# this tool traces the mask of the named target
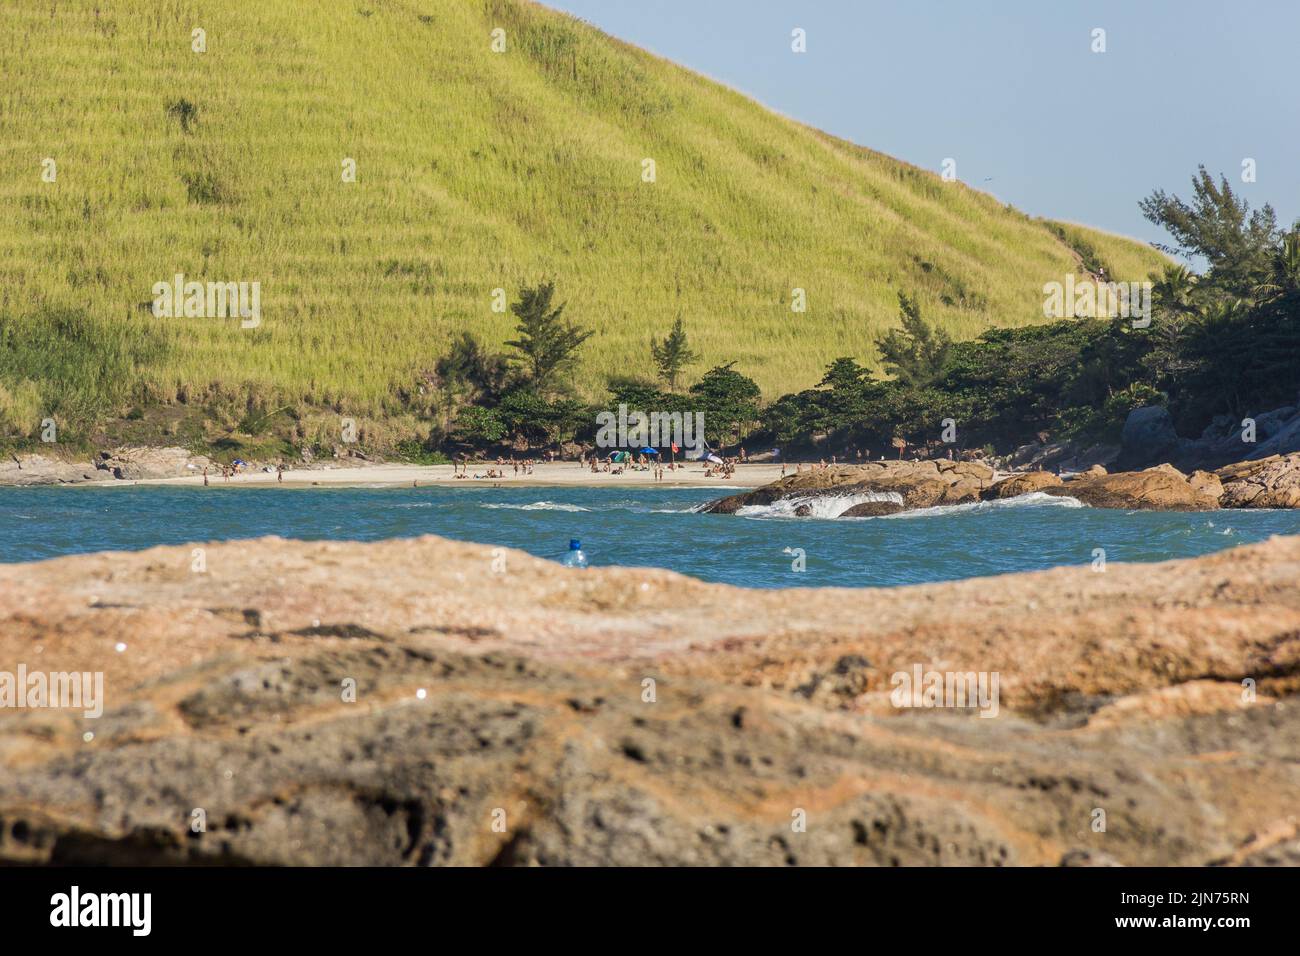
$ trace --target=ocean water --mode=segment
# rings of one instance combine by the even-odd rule
[[[19,562],[100,550],[136,550],[156,545],[248,538],[273,534],[288,538],[369,540],[430,534],[521,549],[557,561],[575,536],[594,565],[660,566],[699,578],[749,587],[878,586],[938,581],[1094,562],[1094,549],[1104,549],[1106,562],[1155,561],[1203,554],[1280,534],[1300,534],[1300,511],[1225,511],[1206,513],[1125,512],[1084,507],[1073,501],[1039,494],[1006,501],[938,508],[885,517],[850,519],[836,517],[848,504],[821,503],[813,517],[796,518],[788,501],[735,516],[701,514],[693,510],[723,490],[579,488],[335,488],[291,489],[133,487],[0,488],[0,562]],[[792,570],[801,555],[806,571]]]

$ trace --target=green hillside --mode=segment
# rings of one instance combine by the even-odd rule
[[[990,327],[1042,322],[1042,285],[1098,257],[1113,278],[1145,278],[1161,257],[1135,242],[1070,225],[1060,232],[972,189],[778,116],[737,93],[541,6],[506,0],[7,0],[0,24],[0,430],[33,435],[43,415],[82,418],[221,393],[383,416],[401,415],[405,392],[463,328],[495,346],[511,336],[513,318],[492,310],[493,292],[553,277],[573,319],[598,331],[585,347],[578,390],[595,398],[609,374],[643,371],[649,339],[682,315],[703,369],[732,359],[771,396],[815,384],[829,358],[848,353],[873,363],[872,339],[897,320],[897,291],[916,291],[929,315],[960,339]],[[236,319],[153,317],[152,286],[178,273],[192,280],[261,282],[262,325],[244,330]],[[807,290],[807,312],[791,312],[794,288]],[[207,52],[192,52],[193,29],[206,30]],[[492,30],[505,30],[506,53],[492,52]],[[356,182],[342,182],[346,157],[357,161]],[[55,160],[57,179],[42,181],[44,159]],[[646,158],[656,165],[656,182],[641,180]]]

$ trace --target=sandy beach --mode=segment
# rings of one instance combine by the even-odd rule
[[[226,480],[219,474],[209,474],[210,487],[269,487],[290,488],[321,487],[442,486],[559,487],[563,486],[616,487],[647,486],[687,488],[733,488],[756,487],[778,479],[781,475],[781,464],[738,464],[734,478],[705,477],[703,465],[693,462],[664,473],[662,480],[656,481],[653,471],[626,471],[622,474],[594,473],[575,462],[536,463],[532,475],[515,474],[510,464],[500,466],[484,463],[470,463],[467,478],[456,478],[451,464],[427,466],[400,464],[329,466],[285,470],[282,482],[277,481],[277,474],[257,471],[242,473]],[[118,487],[140,485],[163,485],[202,486],[202,474],[174,478],[95,482],[88,487]],[[503,471],[502,478],[474,478],[490,469]],[[787,473],[792,473],[795,465],[787,465]]]

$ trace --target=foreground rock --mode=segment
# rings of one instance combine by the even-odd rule
[[[744,591],[641,568],[572,572],[513,551],[428,538],[370,544],[260,540],[203,546],[207,572],[195,574],[192,546],[0,566],[0,670],[103,671],[106,707],[97,721],[74,709],[0,710],[0,863],[529,864],[1177,864],[1293,862],[1300,774],[1300,538],[1284,538],[1186,562],[1046,572],[888,590]],[[892,675],[914,670],[999,674],[997,713],[892,706]]]

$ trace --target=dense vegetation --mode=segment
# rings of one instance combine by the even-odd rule
[[[954,343],[923,319],[914,301],[900,294],[901,327],[878,340],[877,348],[891,380],[874,379],[853,357],[833,360],[817,387],[780,398],[762,413],[763,438],[781,442],[828,436],[828,450],[858,448],[884,451],[900,439],[913,446],[939,443],[945,418],[956,422],[960,447],[992,446],[1001,452],[1038,438],[1114,441],[1129,410],[1142,405],[1167,404],[1181,433],[1195,436],[1217,415],[1240,417],[1296,401],[1300,381],[1300,223],[1287,232],[1279,228],[1271,206],[1252,211],[1223,177],[1218,182],[1202,167],[1194,178],[1191,202],[1157,191],[1141,203],[1145,216],[1168,231],[1173,241],[1164,251],[1202,259],[1207,265],[1202,275],[1171,263],[1155,276],[1151,324],[1138,328],[1130,318],[1064,320],[1034,327],[990,331],[969,342]]]
[[[430,385],[440,359],[474,362],[460,334],[471,331],[481,352],[497,354],[517,331],[503,304],[545,276],[557,276],[573,320],[592,333],[571,368],[556,370],[576,401],[601,402],[608,378],[657,370],[649,339],[663,348],[679,316],[699,358],[678,356],[676,385],[732,360],[771,398],[815,380],[826,363],[845,350],[877,371],[873,342],[895,324],[896,291],[905,288],[932,323],[960,343],[994,328],[1042,322],[1040,286],[1083,267],[1137,280],[1161,264],[1159,253],[1104,233],[1035,220],[973,189],[800,125],[698,75],[623,44],[572,18],[517,0],[361,0],[355,3],[243,0],[198,5],[150,0],[6,0],[0,52],[0,439],[32,439],[46,416],[59,420],[61,436],[91,433],[110,419],[121,439],[263,441],[330,446],[342,415],[358,418],[365,443],[382,448],[452,428],[446,395]],[[179,273],[198,281],[260,281],[263,319],[255,330],[221,319],[159,319],[148,312],[152,284]],[[532,401],[516,388],[498,406],[528,422]],[[505,53],[492,52],[492,30],[505,30]],[[206,52],[193,51],[195,28],[205,30]],[[793,311],[796,288],[806,293],[807,310]]]

